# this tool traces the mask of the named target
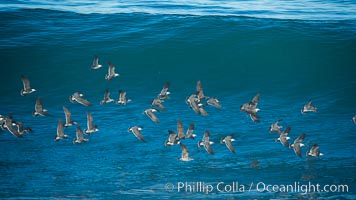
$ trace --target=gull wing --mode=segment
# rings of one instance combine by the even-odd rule
[[[181,138],[185,138],[184,132],[184,128],[181,120],[179,118],[177,121],[177,127],[178,137]]]
[[[257,106],[258,102],[259,104],[260,95],[261,94],[257,93],[252,100],[252,103]]]
[[[40,97],[38,97],[36,101],[35,107],[35,111],[38,112],[42,112],[43,111],[42,104],[42,98]]]
[[[64,106],[63,107],[63,108],[66,120],[66,123],[68,123],[72,122],[71,114],[69,110]]]
[[[180,143],[180,146],[182,150],[182,157],[181,155],[182,159],[187,160],[189,157],[189,152],[187,147],[182,143]]]
[[[25,91],[30,89],[30,81],[27,79],[28,78],[23,75],[21,77],[21,78],[23,85]]]
[[[88,130],[92,130],[94,127],[93,122],[93,118],[91,114],[91,112],[87,111],[87,126]]]

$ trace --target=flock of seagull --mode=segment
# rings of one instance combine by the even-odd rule
[[[87,111],[87,128],[83,130],[77,122],[73,121],[69,110],[63,105],[63,109],[65,116],[65,123],[59,118],[57,126],[57,133],[54,138],[54,141],[58,141],[68,137],[64,132],[65,128],[76,125],[76,138],[72,141],[75,145],[89,140],[84,138],[84,134],[90,134],[99,131],[98,126],[94,124],[90,111]],[[179,160],[184,161],[195,160],[189,156],[188,148],[182,142],[183,139],[194,139],[198,136],[194,133],[195,125],[191,123],[185,134],[182,121],[178,118],[177,123],[177,133],[172,130],[168,130],[168,139],[164,142],[165,146],[169,146],[180,145],[182,152]],[[219,101],[216,97],[209,97],[204,95],[203,89],[201,81],[197,81],[196,87],[196,91],[184,100],[195,113],[204,116],[209,115],[204,108],[207,106],[212,106],[220,110],[222,107]],[[306,136],[303,132],[299,137],[295,139],[293,143],[289,143],[290,137],[288,136],[291,130],[290,126],[286,127],[282,132],[283,127],[277,124],[283,120],[281,118],[270,125],[269,133],[275,132],[280,136],[275,140],[280,142],[283,146],[293,149],[297,156],[302,157],[301,147],[305,145],[302,143]],[[155,113],[161,111],[167,111],[163,104],[166,100],[170,98],[169,93],[170,82],[166,82],[159,94],[151,102],[151,107],[142,112],[153,122],[157,123],[161,122]],[[0,115],[0,124],[2,129],[8,131],[16,137],[22,137],[24,133],[33,133],[32,129],[28,127],[25,128],[22,122],[13,120],[13,115],[4,116]],[[240,111],[244,112],[249,115],[253,122],[260,122],[257,112],[260,110],[257,106],[261,95],[258,92],[251,101],[240,106]],[[119,90],[119,99],[116,101],[110,97],[110,92],[107,88],[102,99],[99,104],[106,104],[114,101],[120,105],[125,105],[132,100],[127,98],[124,90]],[[214,154],[212,146],[214,142],[210,140],[210,131],[206,130],[202,138],[198,143],[198,147],[203,147],[210,154]],[[69,98],[70,103],[76,102],[85,106],[90,106],[93,104],[84,98],[84,95],[78,92],[74,92]],[[21,97],[36,92],[36,89],[31,88],[30,81],[22,74],[21,78],[24,88],[20,91]],[[236,153],[232,142],[236,141],[232,133],[220,139],[220,143],[225,145],[231,153]],[[42,98],[38,97],[36,101],[33,116],[48,116],[48,111],[42,107]],[[115,66],[109,61],[108,73],[104,76],[106,80],[109,81],[116,77],[121,76],[115,70]],[[130,132],[141,141],[146,142],[141,132],[143,127],[137,126],[129,127],[127,132]],[[306,154],[306,156],[320,157],[324,154],[320,152],[318,144],[314,144]],[[309,112],[317,112],[317,108],[312,105],[312,101],[308,101],[301,110],[302,115]],[[101,68],[98,57],[94,55],[94,59],[90,70],[96,70]],[[356,114],[352,119],[356,125]]]

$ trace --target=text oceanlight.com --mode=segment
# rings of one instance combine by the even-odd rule
[[[344,184],[337,185],[333,184],[328,184],[322,185],[318,183],[313,183],[309,182],[305,183],[295,182],[291,184],[273,184],[261,182],[246,184],[241,184],[238,182],[228,182],[208,183],[199,181],[197,182],[179,182],[175,184],[171,183],[167,183],[165,186],[166,190],[171,192],[188,193],[207,193],[205,194],[214,193],[232,193],[257,192],[270,192],[301,193],[318,193],[323,192],[340,193],[348,193],[349,189],[348,185]]]

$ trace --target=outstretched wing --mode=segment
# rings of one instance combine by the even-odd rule
[[[40,97],[38,97],[36,101],[35,108],[36,111],[39,112],[43,111],[42,104],[42,98]]]
[[[184,132],[184,128],[181,120],[179,118],[177,121],[177,127],[178,137],[180,138],[184,138],[185,137]]]
[[[90,130],[94,128],[93,125],[93,118],[90,112],[88,110],[87,113],[87,126],[89,130]]]
[[[252,103],[256,105],[256,107],[259,102],[260,95],[261,94],[257,93],[252,100]]]
[[[30,81],[23,75],[22,74],[21,79],[23,84],[24,90],[29,90],[30,88]]]
[[[65,113],[66,122],[68,123],[72,121],[71,116],[71,114],[69,110],[64,106],[63,105],[64,115]]]
[[[184,159],[188,159],[189,157],[189,152],[187,147],[182,143],[180,143],[180,146],[182,150],[182,158]]]

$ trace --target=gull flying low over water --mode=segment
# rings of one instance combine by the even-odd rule
[[[305,133],[301,134],[297,139],[295,139],[294,143],[289,146],[294,149],[294,151],[296,154],[297,155],[300,157],[302,157],[301,147],[305,146],[304,145],[303,143],[302,145],[302,142],[304,139],[306,135]]]
[[[74,103],[75,100],[76,102],[81,104],[85,106],[91,106],[92,104],[87,100],[83,98],[81,98],[85,95],[78,93],[80,92],[76,92],[72,94],[69,98],[70,102],[73,103]]]
[[[225,143],[227,147],[230,151],[230,152],[235,153],[235,150],[232,144],[233,141],[235,141],[235,139],[233,139],[233,135],[232,134],[227,136],[226,137],[221,139],[220,142],[221,144]]]
[[[160,99],[160,98],[156,98],[152,100],[151,105],[154,106],[158,107],[161,111],[166,111],[166,109],[163,105],[162,102],[163,104],[163,100]]]
[[[64,124],[61,119],[58,120],[57,129],[57,133],[54,139],[54,141],[58,141],[60,140],[68,137],[69,136],[65,134],[64,131]]]
[[[83,137],[83,132],[80,126],[78,125],[77,124],[76,131],[76,137],[73,141],[74,144],[78,144],[89,141],[89,139]]]
[[[289,137],[288,136],[288,135],[291,129],[291,127],[287,127],[284,131],[279,134],[279,138],[276,139],[276,141],[280,141],[280,143],[284,146],[289,147],[289,141],[287,141],[291,138]]]
[[[13,121],[13,125],[16,125],[18,128],[18,130],[17,130],[20,135],[21,133],[21,135],[25,133],[33,133],[33,130],[32,129],[28,127],[24,128],[23,123],[19,121]]]
[[[113,78],[118,77],[119,75],[119,74],[115,72],[115,67],[110,61],[109,63],[108,74],[105,75],[105,79],[109,81],[110,80]]]
[[[191,123],[186,133],[185,138],[190,138],[195,139],[195,138],[197,135],[193,133],[193,132],[195,128],[194,123]]]
[[[356,124],[356,114],[352,119],[355,124]]]
[[[319,147],[319,145],[315,144],[311,147],[311,148],[306,154],[307,157],[311,157],[309,156],[316,157],[323,156],[324,154],[320,152]]]
[[[202,139],[202,140],[198,142],[198,147],[204,146],[205,150],[210,154],[214,154],[213,149],[211,147],[212,144],[214,144],[214,142],[210,141],[210,131],[208,130],[206,130]]]
[[[18,130],[15,129],[13,123],[14,125],[13,118],[10,114],[7,118],[6,116],[4,123],[2,124],[2,128],[9,131],[12,134],[17,137],[22,137],[22,134],[19,133]]]
[[[213,98],[209,98],[206,103],[208,104],[206,105],[210,105],[215,107],[219,109],[223,108],[222,107],[219,101],[216,97],[211,97]]]
[[[168,140],[165,141],[165,146],[172,146],[178,144],[180,144],[180,140],[176,133],[174,131],[170,130],[168,130],[169,135]]]
[[[259,102],[260,95],[261,94],[257,93],[254,98],[253,98],[251,102],[246,103],[240,106],[240,110],[246,112],[251,118],[254,122],[258,122],[260,121],[258,115],[257,117],[257,112],[261,109],[257,108],[258,101]]]
[[[167,95],[171,94],[170,93],[168,90],[170,86],[170,82],[166,82],[163,88],[160,93],[159,93],[157,97],[161,100],[168,99],[171,97]]]
[[[305,104],[301,110],[302,115],[303,114],[309,112],[317,112],[317,108],[315,106],[311,105],[312,103],[311,99],[307,104]]]
[[[63,105],[63,110],[65,115],[65,119],[66,121],[64,125],[64,127],[65,127],[71,126],[78,123],[74,121],[73,122],[70,111],[64,106]]]
[[[186,103],[189,104],[190,108],[193,109],[194,112],[203,116],[208,116],[208,114],[203,107],[203,105],[198,98],[199,97],[195,94],[190,95],[187,99],[186,97]]]
[[[33,116],[37,116],[39,115],[44,116],[48,116],[47,110],[45,109],[43,109],[42,104],[42,98],[40,97],[38,97],[36,101],[35,107],[35,111],[33,112]]]
[[[154,112],[158,112],[158,110],[153,108],[148,108],[150,109],[146,109],[144,112],[144,114],[146,114],[153,122],[158,123],[159,123],[159,119],[157,117],[154,113]]]
[[[275,132],[279,134],[281,134],[281,130],[280,129],[284,127],[278,125],[278,123],[282,121],[282,119],[280,119],[271,124],[269,131],[270,133]]]
[[[143,136],[140,131],[142,130],[142,127],[136,126],[132,126],[134,127],[130,127],[128,130],[128,132],[132,132],[138,139],[144,142],[146,142]]]
[[[182,153],[180,158],[177,158],[181,161],[190,161],[195,159],[189,157],[189,152],[187,147],[182,143],[180,143],[180,146],[182,150]]]
[[[24,95],[30,94],[36,91],[36,89],[31,88],[30,83],[30,81],[23,75],[22,74],[21,78],[23,85],[24,88],[22,89],[20,93],[21,95],[22,96],[26,96]]]
[[[198,103],[197,95],[195,94],[190,95],[186,100],[186,103],[189,104],[190,108],[193,109],[194,112],[198,114],[200,114]]]
[[[109,89],[106,89],[103,99],[100,101],[101,106],[103,104],[109,103],[114,101],[114,99],[110,98],[110,93]]]
[[[184,128],[181,120],[179,118],[177,121],[177,126],[178,138],[181,139],[186,139],[190,138],[194,139],[196,136],[197,135],[193,133],[194,129],[194,123],[191,123],[189,127],[186,132],[186,134],[184,134]]]
[[[127,103],[131,101],[131,99],[128,99],[126,96],[126,91],[123,90],[119,90],[119,98],[116,103],[116,104],[121,105],[126,105]]]
[[[96,54],[94,57],[93,63],[91,67],[92,70],[94,70],[98,69],[102,67],[102,65],[100,65],[98,61],[99,61],[98,57]]]
[[[84,130],[84,131],[85,134],[89,134],[99,131],[99,128],[98,130],[97,125],[94,125],[93,120],[93,118],[90,111],[87,111],[87,129]]]

